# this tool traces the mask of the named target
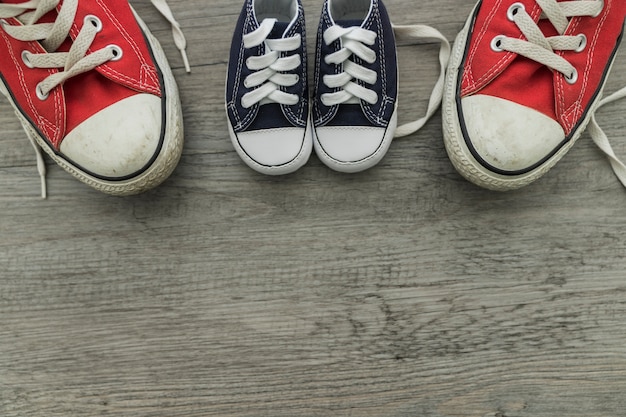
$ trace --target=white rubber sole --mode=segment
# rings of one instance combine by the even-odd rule
[[[585,130],[601,99],[606,77],[600,90],[582,121],[574,132],[572,138],[556,153],[537,168],[519,175],[504,175],[493,172],[476,160],[467,146],[461,129],[456,99],[459,70],[463,61],[469,29],[475,12],[474,8],[462,30],[456,38],[446,77],[442,107],[444,144],[450,160],[457,171],[469,181],[481,187],[497,191],[507,191],[521,188],[535,181],[544,175],[568,152]]]
[[[387,153],[394,138],[397,125],[397,115],[398,101],[396,101],[394,111],[391,118],[380,145],[374,153],[363,159],[352,162],[347,162],[338,160],[332,157],[325,152],[315,133],[315,129],[313,129],[314,149],[319,159],[328,167],[336,171],[346,173],[355,173],[363,171],[373,167],[381,161]]]
[[[150,32],[145,24],[133,10],[134,14],[150,45],[156,62],[162,74],[166,96],[165,125],[164,139],[159,153],[149,167],[136,176],[122,180],[108,180],[96,177],[70,162],[54,151],[49,144],[28,121],[20,111],[3,84],[0,89],[16,110],[16,114],[26,132],[59,166],[82,182],[101,192],[108,194],[121,196],[141,193],[157,186],[170,176],[177,165],[181,155],[183,146],[183,130],[182,113],[177,86],[164,52],[159,43]]]

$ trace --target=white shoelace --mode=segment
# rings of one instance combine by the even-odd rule
[[[409,25],[407,26],[394,26],[394,31],[398,45],[417,45],[421,43],[427,43],[436,42],[440,43],[439,57],[440,71],[439,76],[434,86],[430,96],[426,113],[423,117],[415,121],[398,126],[395,135],[396,138],[407,136],[416,132],[422,128],[426,123],[436,112],[442,101],[446,71],[451,54],[451,49],[449,41],[437,30],[431,27],[424,25]]]
[[[600,149],[608,158],[612,168],[616,176],[625,188],[626,186],[626,165],[617,157],[612,148],[606,135],[597,123],[596,116],[598,110],[603,106],[626,97],[626,87],[601,100],[596,110],[592,115],[588,128],[589,133],[592,139]]]
[[[335,52],[324,57],[325,63],[343,66],[343,72],[331,75],[324,75],[323,81],[326,86],[333,89],[338,88],[337,92],[321,94],[320,100],[327,107],[347,103],[358,103],[361,99],[374,106],[378,101],[378,94],[374,91],[358,84],[358,80],[368,84],[374,84],[377,80],[377,73],[354,62],[351,58],[355,56],[367,63],[372,64],[376,61],[377,55],[369,46],[374,45],[377,36],[375,32],[358,27],[344,28],[334,24],[323,33],[324,42],[328,45],[340,39],[342,48]]]
[[[40,54],[23,53],[22,58],[27,66],[34,68],[55,68],[64,70],[49,76],[37,85],[36,94],[40,99],[45,100],[51,91],[68,79],[92,70],[108,61],[120,59],[123,52],[119,47],[111,45],[87,55],[88,50],[100,29],[101,23],[97,17],[88,15],[79,33],[68,52],[57,52],[58,48],[67,38],[76,14],[79,0],[65,0],[54,23],[35,23],[44,15],[58,6],[61,0],[32,0],[23,3],[15,4],[0,4],[0,19],[17,18],[22,22],[23,26],[11,26],[2,20],[2,25],[7,34],[21,41],[39,41],[48,52]],[[186,71],[191,72],[185,50],[186,40],[168,5],[165,0],[151,0],[153,4],[171,24],[175,42],[182,55]],[[46,198],[45,163],[40,149],[35,139],[28,135],[36,152],[38,171],[41,178],[42,190],[42,198]]]
[[[579,16],[597,16],[603,10],[604,4],[603,0],[582,0],[563,2],[558,2],[554,0],[536,0],[537,4],[543,9],[543,17],[548,18],[558,32],[558,36],[546,38],[521,4],[517,3],[511,6],[508,13],[509,19],[517,24],[527,40],[517,39],[499,36],[492,41],[492,48],[496,50],[509,51],[526,57],[542,64],[564,75],[566,82],[573,84],[578,81],[578,71],[565,59],[553,51],[583,51],[588,43],[585,35],[573,36],[563,36],[569,24],[571,18]],[[626,166],[615,154],[606,135],[597,123],[596,116],[598,109],[607,104],[626,97],[626,88],[603,99],[593,113],[588,129],[590,136],[603,153],[607,156],[614,172],[622,184],[626,187]]]
[[[166,0],[150,0],[153,5],[166,19],[170,23],[172,30],[172,35],[177,48],[181,54],[186,73],[190,73],[191,69],[186,52],[187,42],[179,23],[175,19],[171,10]]]
[[[244,85],[248,88],[255,88],[243,96],[241,105],[245,108],[249,108],[258,103],[277,103],[285,105],[294,105],[298,103],[299,99],[298,95],[284,92],[280,87],[291,87],[298,83],[300,78],[297,74],[289,73],[301,65],[300,55],[294,54],[281,57],[283,53],[293,52],[300,48],[302,40],[300,35],[287,38],[271,39],[267,38],[272,31],[277,20],[268,18],[263,20],[256,30],[243,36],[244,48],[249,49],[265,44],[265,54],[261,56],[254,56],[249,58],[246,63],[247,67],[254,72],[245,78]]]
[[[516,24],[527,40],[502,36],[498,36],[492,40],[492,49],[499,51],[509,51],[531,59],[563,74],[568,83],[573,84],[578,80],[578,71],[565,59],[554,51],[582,51],[586,48],[587,40],[584,35],[572,36],[563,35],[567,29],[571,18],[575,17],[599,15],[603,8],[603,0],[580,0],[561,2],[554,0],[535,0],[543,11],[543,16],[548,19],[560,35],[546,38],[539,27],[530,16],[521,3],[516,3],[511,6],[508,12],[508,18]]]
[[[356,63],[351,59],[355,56],[367,63],[371,64],[375,62],[377,57],[375,52],[369,46],[374,45],[377,36],[375,32],[358,27],[344,28],[335,24],[325,31],[324,40],[327,45],[340,39],[342,45],[341,49],[325,57],[326,64],[343,65],[343,72],[331,75],[325,75],[323,79],[324,84],[330,88],[339,88],[336,92],[322,94],[320,99],[325,106],[330,106],[347,103],[357,103],[361,100],[373,105],[380,99],[375,91],[360,84],[362,82],[370,85],[376,83],[378,74],[374,71]],[[450,56],[450,45],[447,39],[436,29],[423,25],[394,26],[394,31],[398,45],[414,45],[426,42],[439,42],[441,46],[439,55],[440,67],[440,74],[431,94],[426,115],[418,120],[398,126],[395,133],[396,138],[407,136],[420,130],[437,110],[442,101],[445,73]]]

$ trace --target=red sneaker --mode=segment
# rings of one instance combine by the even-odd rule
[[[83,182],[103,192],[118,195],[139,193],[159,184],[169,176],[179,160],[183,141],[182,119],[177,87],[162,49],[126,0],[46,0],[32,1],[0,0],[0,91],[8,98],[25,130],[38,152],[40,147],[62,167]],[[40,171],[46,167],[39,158]],[[163,0],[154,5],[163,7]]]
[[[603,88],[621,39],[626,12],[626,2],[619,0],[586,0],[568,1],[546,0],[484,0],[478,3],[456,41],[448,72],[444,95],[443,118],[444,140],[450,159],[458,171],[469,180],[483,187],[496,190],[510,190],[526,185],[542,176],[567,152],[585,129],[600,101]]]

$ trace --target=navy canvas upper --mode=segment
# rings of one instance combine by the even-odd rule
[[[275,39],[290,37],[300,34],[302,39],[302,44],[298,50],[287,53],[287,55],[298,54],[301,58],[301,65],[296,71],[299,77],[299,82],[291,87],[281,87],[286,93],[295,94],[300,97],[298,103],[292,106],[277,104],[257,104],[247,109],[242,106],[241,101],[243,96],[252,90],[244,86],[244,79],[253,72],[246,67],[246,61],[249,57],[263,55],[265,51],[264,45],[248,49],[244,48],[243,36],[259,28],[259,23],[254,15],[253,0],[246,0],[238,20],[232,40],[226,87],[226,104],[229,120],[235,132],[286,127],[306,127],[308,116],[308,83],[306,71],[307,64],[305,26],[304,13],[300,0],[297,0],[298,6],[298,14],[293,24],[289,26],[291,22],[277,22],[268,38]]]
[[[395,39],[390,19],[382,2],[378,0],[372,0],[371,11],[363,22],[356,21],[333,21],[329,9],[329,0],[325,0],[318,30],[315,63],[313,118],[316,127],[325,126],[372,126],[386,128],[394,112],[397,98],[398,77]],[[320,99],[322,94],[335,92],[340,89],[332,89],[326,86],[323,81],[323,75],[337,74],[343,72],[342,65],[328,64],[324,61],[324,57],[341,49],[341,41],[338,40],[327,46],[323,39],[324,32],[335,23],[343,27],[359,26],[376,33],[377,37],[374,46],[368,46],[376,52],[377,58],[373,64],[366,63],[356,57],[352,58],[354,62],[377,73],[378,77],[374,86],[358,81],[365,87],[378,93],[378,102],[372,105],[362,100],[360,104],[342,104],[329,107],[324,105]]]

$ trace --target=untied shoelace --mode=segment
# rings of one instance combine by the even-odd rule
[[[543,18],[547,18],[560,35],[546,38],[541,31],[537,24],[528,14],[521,3],[514,3],[508,11],[508,18],[518,25],[527,40],[499,36],[493,39],[492,46],[494,50],[509,51],[529,58],[563,74],[567,83],[576,83],[578,79],[578,72],[566,59],[554,52],[556,50],[582,51],[587,45],[587,40],[584,35],[574,36],[563,36],[572,17],[589,16],[594,17],[600,14],[604,6],[603,0],[582,0],[558,2],[554,0],[535,0],[543,11]],[[606,135],[597,123],[596,116],[597,111],[605,105],[626,97],[626,87],[601,100],[598,105],[593,111],[588,128],[589,133],[592,139],[600,149],[608,158],[614,172],[621,183],[626,187],[626,166],[615,154]]]
[[[22,3],[14,4],[0,4],[0,19],[16,17],[24,24],[20,26],[11,26],[3,23],[3,28],[8,34],[16,39],[24,41],[36,41],[41,40],[41,44],[49,52],[42,54],[24,54],[22,57],[29,66],[41,68],[63,68],[63,70],[48,77],[38,85],[36,93],[40,98],[45,99],[49,92],[69,78],[91,70],[104,63],[119,58],[119,52],[113,47],[107,47],[86,56],[88,50],[99,30],[95,21],[90,24],[86,21],[67,53],[55,52],[68,36],[71,27],[77,10],[79,0],[65,0],[61,7],[54,23],[35,23],[44,15],[58,6],[61,0],[33,0]],[[186,53],[186,40],[178,22],[175,20],[166,0],[151,0],[152,4],[171,24],[174,41],[182,56],[186,71],[190,73],[190,67]],[[40,147],[31,135],[27,134],[36,152],[37,166],[41,180],[42,198],[46,198],[46,167]]]
[[[379,98],[377,93],[363,85],[376,83],[378,74],[374,71],[367,68],[355,62],[353,56],[365,62],[371,64],[376,61],[376,53],[370,48],[375,42],[377,36],[375,32],[359,27],[351,27],[345,28],[334,24],[323,33],[324,43],[329,44],[340,39],[342,48],[324,58],[327,64],[343,65],[343,72],[325,76],[323,82],[330,88],[339,89],[335,92],[323,94],[320,99],[324,105],[329,106],[345,103],[357,103],[362,100],[370,104],[376,104]],[[433,28],[425,25],[394,25],[393,27],[398,46],[424,43],[437,42],[441,44],[439,53],[440,71],[439,77],[430,95],[426,115],[415,121],[398,126],[395,133],[396,138],[407,136],[420,130],[430,118],[434,115],[442,101],[446,67],[450,57],[450,45],[448,41],[440,32]]]

